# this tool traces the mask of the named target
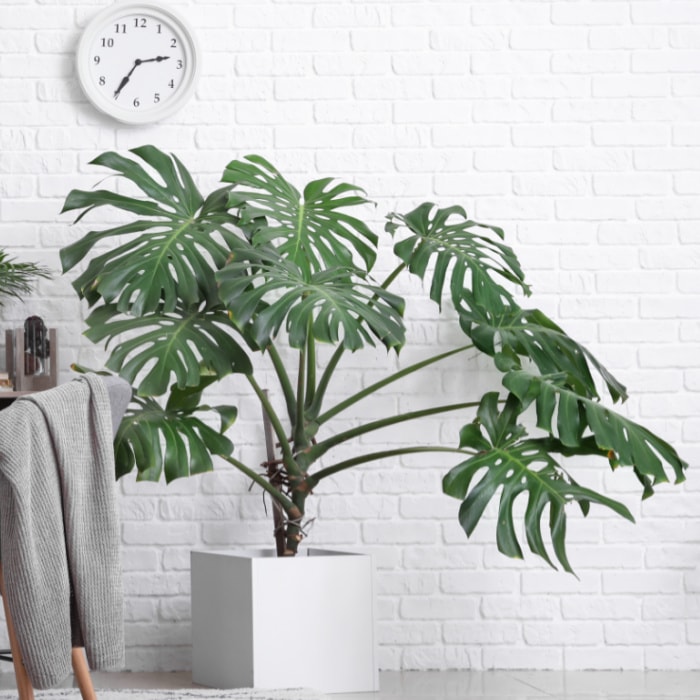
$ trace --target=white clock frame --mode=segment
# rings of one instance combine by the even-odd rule
[[[201,63],[199,46],[194,32],[186,21],[169,7],[151,0],[136,2],[128,0],[117,2],[101,11],[91,19],[83,31],[76,50],[76,65],[79,82],[84,93],[93,106],[100,111],[125,124],[146,124],[160,121],[180,109],[191,97],[195,89],[199,76]],[[159,105],[139,111],[123,107],[100,90],[94,79],[90,64],[95,42],[110,24],[125,16],[139,14],[154,17],[170,27],[180,39],[185,59],[184,72],[174,95]]]

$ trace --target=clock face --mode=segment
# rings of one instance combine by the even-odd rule
[[[77,57],[80,82],[87,96],[97,108],[123,122],[135,124],[157,121],[174,112],[188,99],[195,86],[198,71],[196,44],[193,36],[184,23],[168,9],[149,3],[122,3],[111,7],[96,17],[86,29],[78,48]]]

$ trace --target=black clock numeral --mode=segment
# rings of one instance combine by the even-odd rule
[[[99,76],[99,84],[100,86],[104,86],[106,84],[106,80],[105,76]]]
[[[137,108],[140,107],[140,98],[136,97],[133,101],[133,106]]]
[[[101,38],[101,46],[103,47],[110,48],[114,46],[114,39],[112,38]]]
[[[176,68],[177,70],[181,70],[182,69],[184,64],[183,63],[182,59],[178,59],[176,64]]]
[[[177,46],[177,39],[175,38],[171,38],[170,43],[170,47],[172,48],[176,48]]]
[[[95,65],[98,65],[100,63],[101,59],[99,55],[95,55],[93,58],[93,61]]]
[[[125,34],[126,32],[126,24],[123,23],[121,24],[118,23],[114,25],[115,29],[115,33],[120,34]]]
[[[175,87],[174,80],[172,80],[168,83],[168,87],[173,88]]]
[[[154,93],[154,100],[153,98],[154,103],[156,103],[160,102],[160,94],[158,93]]]
[[[143,17],[140,18],[136,17],[138,18],[134,18],[134,27],[139,28],[146,28],[147,26],[147,19]]]
[[[161,34],[162,32],[162,26],[159,22],[156,26],[157,26],[157,32],[155,33]]]

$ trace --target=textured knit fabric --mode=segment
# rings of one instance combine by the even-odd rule
[[[104,382],[97,375],[86,375],[78,380],[19,399],[0,413],[0,550],[7,598],[25,666],[33,686],[40,689],[54,686],[71,672],[70,654],[73,640],[83,640],[90,667],[105,671],[122,665],[124,652],[122,591],[118,515],[116,507],[110,402]],[[80,628],[71,630],[71,617]],[[71,616],[72,601],[76,615]]]

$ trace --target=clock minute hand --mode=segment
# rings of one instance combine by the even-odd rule
[[[139,63],[156,62],[161,62],[170,58],[169,56],[158,56],[153,58],[147,59],[139,60]]]

